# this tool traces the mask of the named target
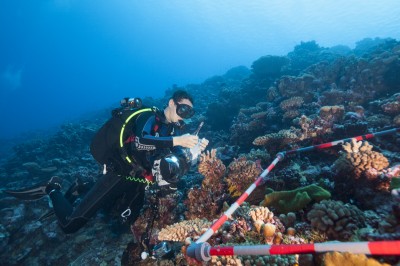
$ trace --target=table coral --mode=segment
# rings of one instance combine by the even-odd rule
[[[300,140],[299,134],[300,130],[292,128],[289,130],[280,130],[279,132],[275,133],[266,134],[266,135],[258,137],[254,139],[253,144],[257,146],[275,147],[274,150],[280,150],[288,144],[296,142]]]

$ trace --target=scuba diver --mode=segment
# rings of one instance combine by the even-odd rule
[[[16,191],[6,191],[7,193],[24,200],[33,200],[48,195],[51,200],[55,214],[63,231],[68,234],[76,232],[85,225],[88,221],[99,209],[116,200],[123,198],[127,204],[122,216],[132,223],[137,219],[144,202],[145,187],[155,184],[168,190],[174,190],[178,181],[189,169],[193,159],[199,155],[194,149],[203,151],[209,143],[204,137],[200,142],[197,135],[180,135],[180,130],[184,124],[183,120],[194,116],[193,99],[186,91],[178,90],[173,94],[164,110],[161,111],[154,107],[150,108],[143,107],[140,98],[129,99],[125,97],[121,102],[121,108],[113,110],[112,116],[96,134],[91,144],[90,149],[93,156],[103,167],[103,173],[77,206],[73,206],[73,202],[78,197],[70,197],[89,185],[77,182],[69,189],[65,195],[61,192],[62,179],[56,176],[52,177],[46,184],[27,189]]]

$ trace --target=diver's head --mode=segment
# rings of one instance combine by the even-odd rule
[[[192,96],[187,93],[188,92],[181,90],[177,90],[170,99],[167,106],[164,111],[166,118],[168,122],[176,123],[180,120],[191,118],[194,114],[195,112],[193,108],[193,100]]]

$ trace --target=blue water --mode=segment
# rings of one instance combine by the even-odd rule
[[[250,67],[252,62],[264,55],[285,55],[302,41],[315,40],[320,46],[329,47],[340,44],[354,48],[356,42],[367,37],[375,37],[400,39],[400,1],[395,0],[371,1],[366,0],[350,1],[304,1],[254,1],[240,0],[236,1],[136,0],[37,0],[1,0],[0,8],[0,138],[8,138],[37,129],[45,130],[90,111],[110,106],[124,96],[163,96],[165,90],[175,84],[183,86],[189,83],[200,83],[211,76],[223,74],[232,67],[243,65]]]

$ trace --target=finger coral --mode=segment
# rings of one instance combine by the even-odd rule
[[[380,171],[388,167],[389,163],[387,159],[383,154],[373,151],[372,150],[373,146],[366,141],[363,142],[352,139],[352,141],[343,145],[342,146],[345,152],[334,164],[333,167],[336,171],[353,171],[356,178],[358,178],[364,173],[369,170],[374,169]]]
[[[354,231],[364,226],[365,219],[361,210],[359,210],[356,206],[349,204],[344,204],[340,201],[328,200],[324,200],[319,203],[314,204],[311,211],[307,215],[308,221],[310,219],[312,228],[318,230],[327,234],[330,239],[339,240],[349,240],[354,233]]]

